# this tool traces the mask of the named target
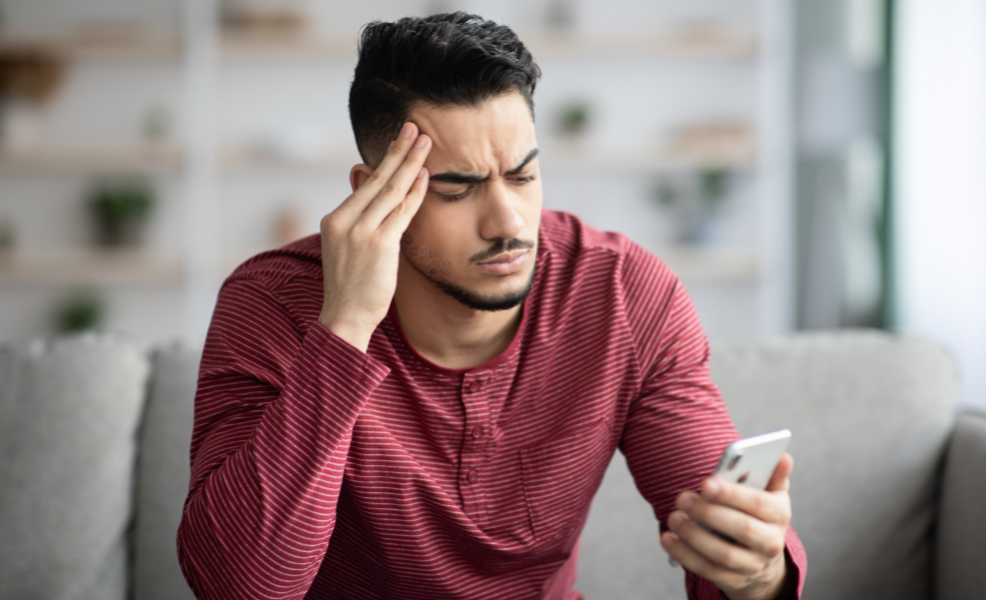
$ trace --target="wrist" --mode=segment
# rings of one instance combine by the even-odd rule
[[[375,327],[370,328],[351,321],[342,320],[323,313],[319,316],[318,321],[335,335],[347,343],[364,353],[368,350],[369,342]]]
[[[731,592],[722,592],[730,600],[780,600],[797,599],[797,582],[792,586],[789,580],[795,571],[788,567],[787,551],[778,557],[761,575],[758,580],[743,589]]]

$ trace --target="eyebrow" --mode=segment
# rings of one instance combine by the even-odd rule
[[[429,176],[429,181],[436,182],[458,184],[475,184],[484,182],[488,180],[490,176],[489,174],[482,176],[450,171]],[[539,153],[539,149],[534,147],[527,155],[519,165],[506,172],[505,175],[510,176],[519,174]]]

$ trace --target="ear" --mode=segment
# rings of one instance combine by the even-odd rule
[[[369,177],[376,169],[365,164],[357,164],[352,167],[350,174],[350,181],[352,189],[355,192]]]

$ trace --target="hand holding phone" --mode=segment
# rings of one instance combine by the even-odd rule
[[[739,440],[729,445],[724,451],[712,475],[726,481],[742,484],[760,490],[765,490],[780,460],[787,448],[791,437],[790,430],[784,429],[773,432]],[[717,532],[701,523],[698,524],[730,543],[732,539]],[[678,566],[678,562],[669,556],[669,565]]]

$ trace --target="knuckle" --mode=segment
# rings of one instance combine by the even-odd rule
[[[792,512],[790,506],[785,506],[779,510],[779,515],[784,525],[789,524],[792,517]]]
[[[326,215],[321,219],[320,226],[322,231],[331,232],[337,231],[339,226],[339,218],[337,214],[333,212]]]
[[[757,527],[752,519],[745,519],[740,523],[739,530],[739,534],[742,539],[753,539],[757,533]]]
[[[389,196],[397,194],[399,191],[397,186],[392,181],[388,181],[383,187],[381,191],[381,195]]]
[[[783,541],[775,539],[768,543],[766,548],[768,553],[772,557],[776,556],[782,553],[785,549],[785,545]]]
[[[736,549],[732,547],[727,547],[720,552],[719,561],[722,565],[731,570],[738,570],[740,566],[739,558]]]

